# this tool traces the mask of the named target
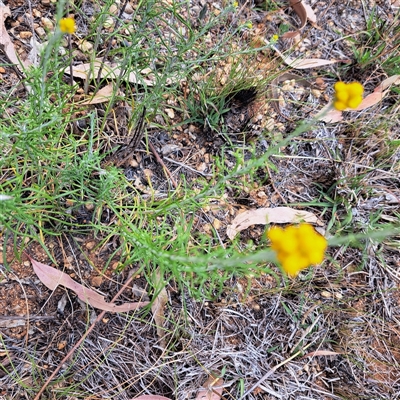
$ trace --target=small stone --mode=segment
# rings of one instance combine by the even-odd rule
[[[196,170],[200,172],[204,172],[206,170],[207,166],[207,164],[203,162],[201,163],[200,163],[196,166]]]
[[[20,38],[23,39],[30,39],[32,36],[32,32],[28,31],[21,31],[19,34]]]
[[[212,232],[211,225],[209,223],[205,223],[207,224],[204,224],[202,228],[203,228],[203,231],[207,234],[211,234]]]
[[[92,286],[97,288],[101,286],[103,280],[102,276],[96,276],[91,279],[91,284]]]
[[[170,108],[165,108],[165,112],[168,116],[169,118],[173,119],[175,116],[174,110]]]
[[[110,17],[107,17],[103,24],[103,27],[106,29],[112,28],[114,25],[114,21],[113,17],[109,16]]]
[[[139,164],[136,159],[132,158],[129,162],[129,166],[133,168],[137,168],[139,165]]]
[[[91,211],[93,211],[95,207],[94,204],[89,202],[90,203],[86,203],[85,206],[86,210]]]
[[[85,244],[87,245],[85,245],[88,250],[92,250],[96,245],[96,242],[95,241],[91,241],[87,243]]]
[[[118,7],[115,3],[111,5],[109,9],[110,14],[116,15],[118,11]]]
[[[320,90],[314,89],[312,89],[311,92],[314,97],[318,99],[319,98],[320,98],[322,94]]]
[[[267,196],[265,192],[263,191],[259,191],[257,194],[258,197],[261,198],[266,198]]]
[[[65,202],[66,207],[72,207],[75,203],[75,201],[71,199],[67,199]]]
[[[32,14],[33,12],[34,17],[39,18],[43,15],[42,14],[38,9],[33,9]]]
[[[35,29],[36,34],[42,39],[43,38],[46,36],[46,33],[43,27],[39,27]]]
[[[121,264],[117,261],[115,262],[111,265],[112,270],[116,270],[120,265]]]
[[[49,6],[51,3],[51,1],[49,0],[42,0],[41,3],[43,6]]]
[[[337,300],[341,300],[343,297],[343,295],[341,293],[337,292],[336,291],[334,295]]]
[[[85,40],[82,40],[78,46],[79,49],[84,52],[91,52],[93,49],[93,44]]]
[[[150,179],[153,175],[153,171],[149,169],[144,169],[143,172],[144,176],[148,179]]]
[[[0,67],[0,73],[4,73],[7,71],[2,67]]]
[[[134,10],[131,4],[129,3],[128,2],[125,9],[125,13],[131,15],[129,14],[133,14]]]
[[[221,228],[221,221],[219,219],[215,218],[212,223],[214,228],[217,230]]]
[[[42,19],[41,17],[41,22],[44,27],[45,28],[49,30],[54,30],[54,25],[52,21],[48,18],[47,17],[43,17]]]
[[[58,343],[57,346],[58,350],[61,350],[65,348],[67,343],[66,341],[62,341]]]
[[[331,298],[332,296],[332,294],[330,292],[326,291],[322,291],[321,294],[322,297],[327,298]]]

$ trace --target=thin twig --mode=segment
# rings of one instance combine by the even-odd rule
[[[102,311],[96,319],[88,329],[82,336],[81,338],[73,347],[58,365],[57,367],[50,376],[39,391],[33,400],[39,400],[44,391],[63,366],[73,354],[82,343],[89,334],[94,328],[98,322],[102,320],[106,312],[107,311]],[[134,277],[133,274],[125,283],[112,300],[114,303],[127,287]]]
[[[156,159],[158,163],[162,166],[164,171],[168,178],[169,177],[171,181],[171,182],[175,189],[179,186],[173,177],[172,174],[166,166],[165,164],[159,155],[152,143],[149,141],[148,143],[150,148]]]

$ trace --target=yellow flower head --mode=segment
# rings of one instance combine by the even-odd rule
[[[339,81],[334,86],[335,91],[334,104],[333,102],[334,108],[341,111],[347,109],[345,108],[350,108],[354,109],[358,107],[362,101],[362,97],[364,89],[361,83],[357,82],[346,83]]]
[[[62,18],[59,23],[59,26],[62,33],[65,33],[72,34],[75,32],[76,28],[75,22],[73,18]]]
[[[273,227],[268,230],[267,235],[271,242],[271,248],[276,252],[277,258],[285,272],[291,277],[295,277],[302,270],[312,265],[322,263],[327,246],[327,242],[325,238],[315,231],[313,227],[309,224],[304,223],[297,226],[289,226],[285,228],[277,227]]]
[[[275,34],[272,36],[272,40],[276,42],[277,40],[278,42],[279,36],[276,34]]]

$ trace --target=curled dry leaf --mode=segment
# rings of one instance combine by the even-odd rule
[[[47,265],[34,260],[28,256],[30,258],[34,271],[43,284],[51,290],[55,290],[59,284],[74,291],[81,300],[95,308],[97,308],[105,311],[116,312],[126,312],[134,310],[147,305],[150,302],[143,302],[127,303],[120,305],[105,302],[104,297],[100,295],[96,292],[83,286],[72,279],[65,273]]]
[[[29,62],[27,61],[24,63],[19,60],[16,54],[14,46],[12,42],[4,24],[5,19],[11,16],[11,12],[9,7],[4,5],[2,1],[0,0],[0,44],[1,48],[7,56],[10,61],[22,70],[21,66],[29,66]]]
[[[274,208],[263,208],[248,210],[238,215],[227,228],[227,235],[231,240],[235,237],[237,233],[247,228],[252,225],[261,224],[263,225],[271,223],[276,223],[280,224],[287,223],[295,223],[304,222],[321,224],[317,217],[311,212],[297,210],[289,207],[278,207]]]
[[[307,19],[315,23],[316,21],[316,16],[314,12],[310,6],[302,2],[302,0],[289,0],[290,5],[299,17],[301,21],[301,25],[298,30],[286,33],[281,37],[286,38],[292,38],[299,34],[299,33],[305,26],[307,22]]]
[[[215,378],[211,376],[210,376],[205,383],[204,383],[202,388],[200,388],[195,400],[220,400],[222,396],[223,389],[222,384],[223,386],[223,380],[220,378]]]

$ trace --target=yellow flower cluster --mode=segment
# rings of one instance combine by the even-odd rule
[[[62,18],[59,23],[59,26],[62,33],[73,34],[76,30],[75,20],[72,18],[68,18]]]
[[[302,270],[313,264],[320,264],[323,260],[325,251],[327,247],[327,242],[325,238],[314,230],[311,224],[304,223],[297,226],[289,226],[285,228],[277,227],[273,227],[268,230],[267,235],[271,242],[271,248],[277,253],[277,258],[285,272],[291,277],[295,277]]]
[[[334,108],[341,111],[347,109],[345,108],[350,108],[354,109],[358,107],[362,101],[362,97],[364,89],[361,83],[357,82],[346,83],[339,81],[334,86],[335,93],[334,104],[333,102]]]

